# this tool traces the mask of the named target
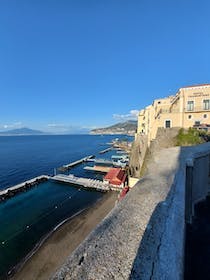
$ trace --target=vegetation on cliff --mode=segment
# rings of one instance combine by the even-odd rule
[[[189,128],[188,130],[184,130],[182,127],[179,131],[177,136],[176,137],[176,142],[177,146],[187,146],[200,144],[205,142],[205,132],[201,131],[199,131],[193,128]]]

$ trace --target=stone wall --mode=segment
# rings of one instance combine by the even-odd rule
[[[148,136],[144,135],[137,134],[135,140],[132,145],[131,153],[130,158],[129,171],[130,177],[139,178],[140,178],[142,166],[143,166],[145,158],[145,156],[149,157],[150,160],[150,158],[155,152],[159,151],[164,148],[167,148],[175,146],[175,138],[180,128],[158,128],[156,139],[151,141],[148,146]],[[148,162],[148,158],[146,159]]]
[[[151,141],[150,146],[150,153],[153,153],[161,149],[166,148],[172,147],[176,145],[176,142],[175,137],[177,136],[180,129],[180,128],[176,127],[178,128],[173,127],[175,128],[158,128],[156,139]]]
[[[140,171],[144,161],[145,156],[147,149],[148,143],[148,139],[146,135],[137,135],[135,140],[132,145],[130,157],[129,170],[129,175],[132,177],[139,178],[140,176]]]

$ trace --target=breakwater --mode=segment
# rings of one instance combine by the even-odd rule
[[[50,177],[46,175],[43,175],[36,177],[32,179],[28,180],[24,182],[8,188],[1,191],[0,192],[0,202],[10,198],[21,192],[25,191],[35,186],[36,186],[42,182],[47,181]]]

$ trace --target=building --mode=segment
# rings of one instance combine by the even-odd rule
[[[187,128],[195,126],[199,127],[200,125],[207,128],[210,123],[210,84],[201,84],[203,85],[190,86],[184,87],[179,89],[175,95],[160,99],[154,100],[154,102],[139,112],[137,134],[146,134],[148,137],[148,143],[155,138],[159,127],[163,128],[167,128],[178,127]]]
[[[107,182],[112,185],[120,188],[123,188],[126,180],[126,175],[125,171],[120,168],[111,168],[109,172],[108,172],[104,178],[104,182]]]

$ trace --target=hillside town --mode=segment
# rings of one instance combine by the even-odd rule
[[[148,145],[150,145],[150,141],[155,139],[157,134],[158,128],[172,128],[177,127],[186,129],[192,127],[202,130],[209,131],[210,129],[210,84],[199,84],[201,85],[187,86],[183,87],[178,90],[176,94],[167,97],[154,100],[152,104],[140,110],[138,117],[138,122],[137,135],[147,135],[148,139]]]

